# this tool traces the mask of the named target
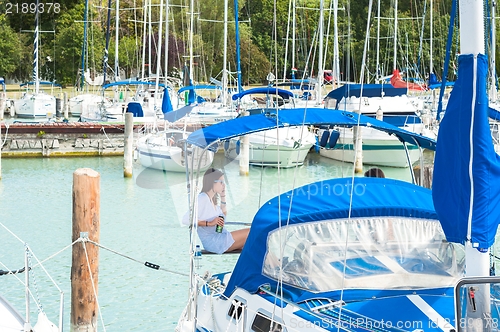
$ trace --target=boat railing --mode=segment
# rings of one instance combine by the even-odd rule
[[[455,320],[454,324],[457,332],[463,332],[471,330],[493,331],[498,331],[500,310],[500,304],[497,299],[500,292],[500,276],[486,276],[484,277],[466,277],[459,280],[454,288],[455,304]],[[490,295],[495,292],[495,296]]]

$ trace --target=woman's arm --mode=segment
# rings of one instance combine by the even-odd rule
[[[220,200],[220,205],[221,209],[225,216],[226,214],[227,216],[227,208],[226,195],[224,190],[220,195],[221,201]]]

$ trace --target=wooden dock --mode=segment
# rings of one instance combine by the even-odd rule
[[[79,156],[92,156],[123,155],[124,151],[124,124],[120,124],[80,122],[19,122],[8,124],[2,123],[0,126],[1,135],[3,144],[1,153],[3,158],[16,157],[56,157]],[[138,132],[144,128],[143,124],[138,125],[134,125],[134,132]]]

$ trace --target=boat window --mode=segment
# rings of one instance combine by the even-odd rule
[[[269,233],[263,271],[265,275],[276,280],[282,279],[283,283],[314,292],[324,292],[343,288],[370,289],[382,287],[392,289],[414,289],[432,287],[445,287],[453,285],[464,274],[464,253],[463,246],[447,242],[439,221],[413,218],[377,217],[373,218],[335,219],[312,223],[289,225]]]
[[[273,321],[268,317],[259,312],[255,315],[254,321],[252,323],[251,330],[257,332],[279,332],[283,331],[282,325],[274,321]]]
[[[237,322],[242,317],[243,311],[243,307],[245,304],[241,301],[237,299],[233,299],[233,300],[228,312],[228,316],[232,319],[236,320]]]

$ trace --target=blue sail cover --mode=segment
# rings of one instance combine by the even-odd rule
[[[386,97],[401,96],[407,94],[408,88],[396,88],[389,84],[346,84],[332,91],[325,97],[328,98],[335,99],[337,103],[341,101],[342,98],[352,97],[360,97],[361,95],[364,97],[377,97],[388,96]]]
[[[237,100],[241,98],[246,95],[256,94],[277,95],[278,95],[284,99],[288,99],[292,97],[293,97],[293,93],[291,91],[277,88],[278,87],[256,87],[258,88],[254,88],[243,91],[237,94],[233,94],[232,97],[233,100]]]
[[[440,125],[435,158],[433,182],[433,198],[435,207],[447,238],[449,242],[463,243],[470,239],[472,246],[481,249],[487,249],[493,244],[500,219],[500,157],[495,153],[488,121],[488,100],[486,91],[488,71],[487,56],[479,54],[476,61],[473,55],[460,55],[459,60],[459,67],[458,78],[452,91],[444,118]]]
[[[224,294],[229,297],[236,287],[240,287],[252,293],[256,292],[261,285],[268,283],[272,286],[277,285],[275,281],[262,274],[263,265],[267,247],[268,233],[284,225],[289,225],[333,219],[340,219],[364,217],[402,217],[421,218],[431,220],[438,220],[434,209],[430,190],[403,181],[381,178],[355,177],[354,181],[350,178],[340,178],[321,181],[303,186],[274,198],[265,203],[255,215],[248,238],[232,274]],[[296,294],[302,301],[308,297],[319,297],[315,295],[304,290],[304,294]],[[351,200],[352,192],[352,205],[350,210]]]
[[[212,125],[194,132],[188,137],[188,143],[204,148],[208,146],[213,151],[217,151],[217,146],[213,143],[252,133],[279,127],[309,125],[335,125],[348,127],[352,127],[357,125],[364,126],[369,126],[396,136],[402,141],[410,144],[417,145],[434,151],[436,144],[435,140],[413,133],[397,127],[385,122],[351,112],[331,110],[323,108],[296,108],[292,109],[280,110],[277,114],[275,109],[268,109],[265,113],[241,117]]]

